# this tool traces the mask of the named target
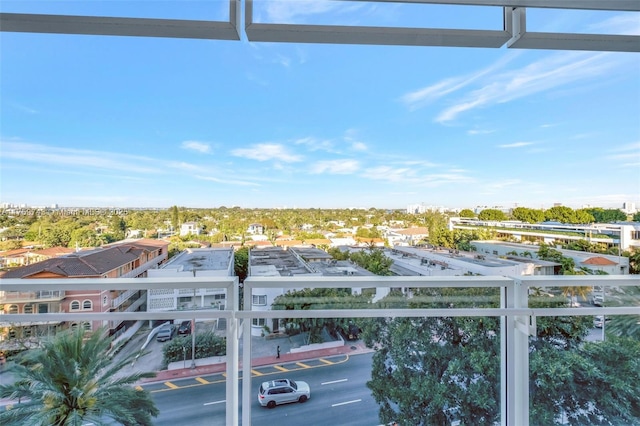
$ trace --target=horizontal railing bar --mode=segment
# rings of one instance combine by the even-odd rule
[[[0,279],[0,290],[4,291],[69,290],[123,290],[136,289],[140,290],[159,289],[210,288],[225,288],[237,284],[237,277],[201,277],[179,278],[175,277],[167,278],[98,278],[76,279]]]
[[[155,320],[187,318],[201,319],[228,318],[248,319],[263,318],[333,318],[420,317],[446,317],[525,316],[578,316],[601,315],[623,315],[640,314],[640,307],[626,307],[561,308],[457,308],[374,309],[343,309],[300,310],[242,311],[218,310],[173,311],[159,312],[83,313],[19,314],[7,314],[0,316],[0,323],[11,323],[46,321],[137,320]]]

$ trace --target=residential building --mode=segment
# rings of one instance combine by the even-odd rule
[[[181,225],[180,230],[180,234],[181,236],[192,235],[200,235],[202,231],[202,228],[195,222],[186,222]]]
[[[629,274],[629,258],[623,256],[584,252],[585,251],[566,250],[559,247],[554,247],[554,249],[559,251],[563,256],[573,259],[576,268],[583,268],[595,273],[604,273],[612,275],[625,275]],[[472,241],[478,252],[498,256],[505,256],[514,255],[522,257],[536,257],[540,246],[533,244],[526,244],[487,240]]]
[[[5,251],[0,253],[0,268],[4,269],[18,267],[65,255],[75,252],[74,249],[66,247],[52,247],[43,249],[23,248]]]
[[[461,229],[488,228],[496,232],[498,237],[509,237],[517,241],[542,242],[549,244],[564,243],[581,240],[585,240],[590,243],[599,244],[609,248],[618,248],[625,250],[632,248],[640,248],[640,223],[636,222],[578,225],[554,223],[539,223],[533,224],[517,221],[482,221],[477,219],[454,217],[449,220],[449,229]]]
[[[209,277],[234,276],[234,248],[190,248],[183,251],[158,268],[148,271],[147,278],[174,278],[179,279],[187,277]],[[227,297],[225,289],[219,288],[212,288],[172,289],[152,289],[147,292],[147,312],[161,312],[199,309],[222,310],[226,309],[226,301]],[[190,318],[179,318],[185,320]]]
[[[136,278],[146,276],[148,270],[156,268],[168,259],[168,243],[157,240],[136,240],[78,252],[45,260],[8,271],[2,275],[2,279],[54,279],[67,278],[72,279],[95,278]],[[0,313],[36,313],[59,312],[72,313],[103,312],[133,312],[146,310],[146,291],[137,289],[125,290],[111,290],[107,288],[100,290],[71,290],[63,292],[38,291],[34,292],[12,292],[0,291],[0,303],[4,308]],[[24,324],[18,327],[0,320],[0,340],[50,332],[55,324]],[[106,324],[111,335],[117,335],[128,326],[124,321],[115,321],[69,322],[72,327],[81,326],[90,331]]]
[[[337,261],[324,251],[310,246],[301,247],[268,247],[251,249],[249,255],[249,277],[288,277],[349,276],[369,276],[373,274],[348,261]],[[275,299],[290,290],[299,290],[303,288],[287,289],[279,287],[265,287],[263,288],[255,288],[252,293],[251,306],[251,311],[269,311]],[[281,326],[279,318],[269,321],[263,318],[255,318],[252,323],[251,332],[252,336],[260,336],[266,327],[272,332],[278,332]],[[363,288],[357,287],[351,287],[354,293],[361,293]]]

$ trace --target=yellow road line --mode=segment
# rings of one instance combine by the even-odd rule
[[[288,372],[286,371],[290,371],[289,370],[285,368],[278,365],[273,365],[273,367],[281,371]]]
[[[210,382],[200,377],[197,377],[194,379],[203,384],[209,384]]]
[[[333,365],[334,363],[330,361],[320,358],[319,357],[319,361],[320,361],[324,363],[329,365]]]
[[[304,368],[310,368],[312,367],[301,362],[296,362],[296,366],[297,365]]]
[[[252,369],[251,371],[253,375],[257,376],[261,376],[264,374],[260,372]]]
[[[163,383],[168,387],[172,389],[177,389],[180,387],[168,381]]]

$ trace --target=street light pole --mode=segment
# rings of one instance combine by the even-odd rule
[[[195,361],[195,319],[192,319],[191,326],[192,346],[192,362],[190,368],[194,370],[196,366]]]

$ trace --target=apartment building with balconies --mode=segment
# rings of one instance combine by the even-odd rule
[[[147,278],[174,278],[178,279],[196,277],[227,277],[234,276],[234,248],[190,248],[181,252],[157,269],[147,271]],[[225,288],[186,288],[172,289],[152,289],[147,292],[147,312],[162,312],[186,310],[222,310],[226,309],[227,296]],[[217,323],[220,327],[222,323],[217,319]],[[178,318],[183,321],[191,318]]]
[[[156,268],[168,259],[168,243],[158,240],[136,240],[73,253],[24,266],[6,272],[2,275],[2,279],[53,279],[68,278],[73,279],[96,278],[137,278],[146,276],[148,270]],[[37,291],[33,292],[12,292],[0,291],[0,304],[3,308],[0,313],[17,313],[24,314],[57,312],[62,313],[133,312],[146,310],[146,291],[138,289],[122,290],[111,290],[106,288],[99,290],[69,290],[62,292]],[[81,322],[71,321],[43,324],[22,324],[18,326],[0,320],[0,340],[6,340],[16,337],[28,337],[32,335],[53,332],[59,327],[83,327],[88,330],[93,330],[103,325],[107,326],[111,334],[116,335],[126,327],[126,323],[120,320],[108,321],[87,321]]]

